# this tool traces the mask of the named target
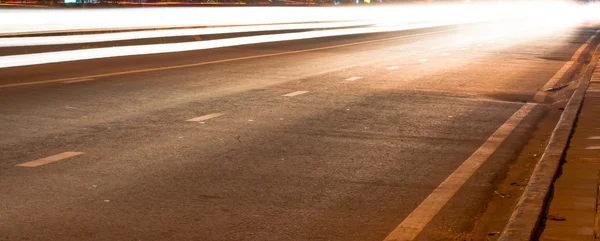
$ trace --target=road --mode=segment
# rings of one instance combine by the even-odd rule
[[[542,105],[527,104],[544,85],[598,28],[580,25],[544,28],[512,21],[440,27],[406,31],[279,42],[196,51],[90,60],[0,69],[0,240],[383,240],[415,210],[433,218],[414,221],[416,240],[465,240],[493,194],[494,184],[503,177],[509,162],[527,140],[537,121],[545,114]],[[490,158],[479,158],[483,165],[465,178],[456,193],[447,200],[431,193],[466,160],[477,159],[481,146],[496,142],[502,144],[491,149]],[[78,152],[76,156],[33,167],[17,165],[66,152]],[[500,141],[490,137],[499,129],[510,125],[515,116],[520,118]],[[424,201],[430,194],[442,200],[431,205]],[[530,105],[526,115],[514,115]]]

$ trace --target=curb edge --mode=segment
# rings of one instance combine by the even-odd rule
[[[590,48],[589,52],[585,54],[585,58],[592,58],[589,64],[585,65],[579,65],[586,68],[583,76],[579,79],[577,88],[571,96],[553,132],[542,156],[536,165],[529,182],[518,202],[509,220],[497,241],[527,241],[531,240],[537,236],[538,228],[543,216],[547,203],[552,185],[554,181],[565,152],[568,146],[568,142],[572,134],[573,128],[583,102],[584,96],[595,68],[598,63],[598,59],[594,56],[600,45],[596,44]],[[566,72],[575,73],[577,66],[575,63],[572,70]],[[595,34],[593,38],[597,38]]]

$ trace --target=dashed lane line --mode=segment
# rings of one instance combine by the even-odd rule
[[[363,77],[356,76],[355,77],[351,77],[344,80],[348,81],[354,81],[362,78]]]
[[[287,94],[281,95],[287,97],[291,97],[307,93],[310,91],[294,91],[296,92],[292,92]]]
[[[65,152],[58,154],[39,159],[32,161],[19,164],[15,166],[22,167],[36,167],[54,162],[55,162],[73,157],[83,154],[83,152]]]
[[[200,122],[214,118],[219,117],[225,115],[224,113],[213,113],[209,114],[202,116],[190,119],[189,119],[186,121],[193,122]]]

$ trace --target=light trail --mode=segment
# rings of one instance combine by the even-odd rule
[[[591,21],[586,15],[595,13],[598,8],[595,4],[585,8],[574,4],[545,2],[547,4],[496,4],[409,6],[353,8],[290,8],[285,11],[300,9],[297,12],[315,11],[309,16],[299,15],[289,16],[282,21],[299,20],[310,20],[315,21],[324,20],[322,16],[313,14],[321,11],[328,10],[327,19],[341,19],[340,14],[357,14],[353,18],[354,22],[324,23],[320,26],[343,26],[344,24],[365,23],[373,24],[374,26],[301,32],[297,33],[273,34],[202,41],[178,43],[159,44],[76,50],[8,56],[0,56],[0,68],[101,58],[188,51],[281,41],[384,32],[388,32],[478,22],[520,19],[519,23],[508,24],[503,27],[490,30],[498,32],[507,32],[525,25],[533,26],[528,34],[533,35],[563,27],[571,27],[584,21]],[[0,46],[10,46],[20,41],[25,45],[68,43],[75,43],[79,41],[98,42],[113,38],[123,39],[168,36],[179,36],[185,34],[204,32],[209,33],[243,32],[269,28],[268,26],[241,26],[226,28],[182,29],[175,31],[147,31],[134,33],[104,34],[72,36],[59,36],[39,38],[26,38],[11,42],[9,38],[0,40]],[[267,22],[273,20],[272,15],[264,18],[257,17],[257,22]],[[303,28],[310,25],[294,24],[285,26],[295,28]],[[258,8],[259,12],[282,8]],[[270,25],[272,29],[276,28],[285,29],[284,25]],[[235,12],[240,8],[224,8]],[[239,16],[231,19],[239,21]],[[482,31],[481,35],[491,34]],[[252,12],[253,7],[246,10]],[[40,39],[47,42],[39,43]]]
[[[347,7],[236,7],[220,8],[195,7],[177,8],[132,8],[110,9],[0,9],[0,16],[4,19],[0,23],[0,34],[10,34],[36,32],[40,33],[58,31],[124,29],[205,26],[224,26],[270,24],[347,21],[376,21],[383,24],[403,24],[419,22],[434,22],[484,18],[535,16],[542,16],[553,15],[560,19],[574,11],[579,11],[577,5],[566,2],[548,1],[544,2],[506,2],[492,3],[412,5],[387,6]]]
[[[49,45],[72,44],[114,41],[140,39],[183,36],[206,35],[236,33],[240,33],[244,32],[249,33],[263,31],[297,30],[310,29],[337,28],[371,25],[376,23],[372,21],[353,21],[349,22],[319,23],[293,24],[279,24],[267,25],[245,26],[223,27],[188,29],[154,30],[127,32],[112,33],[59,36],[27,37],[20,37],[0,38],[0,47],[35,46]]]

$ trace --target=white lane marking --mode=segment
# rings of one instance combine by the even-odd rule
[[[468,48],[461,48],[460,50],[464,51],[470,49]]]
[[[527,103],[516,112],[501,126],[466,160],[449,176],[403,221],[385,238],[385,241],[402,241],[413,240],[452,197],[474,173],[496,150],[537,104]]]
[[[201,122],[210,119],[218,117],[225,115],[224,113],[211,113],[213,114],[209,114],[202,116],[190,119],[189,119],[186,121],[193,122]]]
[[[585,91],[587,92],[600,92],[600,89],[589,89],[587,90]]]
[[[399,68],[399,66],[391,66],[386,68],[388,70],[394,70]]]
[[[478,46],[478,47],[483,45],[481,44],[477,44],[474,46]]]
[[[307,93],[310,91],[294,91],[296,92],[292,92],[287,94],[281,95],[287,97],[291,97]]]
[[[61,83],[65,83],[70,84],[73,83],[77,83],[89,81],[94,80],[93,78],[83,78],[85,79],[80,79],[65,81]]]
[[[448,56],[451,54],[447,53],[444,53],[440,54],[440,56]]]
[[[554,76],[541,88],[541,90],[545,90],[550,89],[555,86],[557,82],[561,79],[570,68],[573,64],[573,63],[574,62],[570,61],[568,62],[567,62],[560,68],[558,72],[556,72]],[[537,93],[542,93],[541,91]]]
[[[354,76],[356,77],[351,77],[344,80],[348,81],[354,81],[362,78],[363,77]]]
[[[429,60],[427,59],[421,59],[417,60],[417,62],[425,62]]]
[[[591,136],[586,139],[595,140],[600,140],[600,136]]]
[[[486,42],[491,44],[496,42],[493,40],[489,40],[491,41],[488,41]]]
[[[600,150],[600,146],[590,146],[588,147],[584,148],[587,150]]]
[[[559,70],[540,90],[546,90],[551,88],[555,86],[558,82],[566,73],[571,67],[579,58],[583,52],[591,42],[600,32],[600,30],[597,30],[594,35],[589,38],[585,43],[578,48],[572,57],[571,60],[566,62]],[[538,91],[533,99],[540,102],[544,101],[545,95],[544,91]],[[586,90],[590,92],[590,89]]]
[[[65,152],[51,156],[28,162],[27,162],[15,165],[17,166],[22,167],[35,167],[39,166],[58,161],[76,156],[83,154],[83,152]]]

